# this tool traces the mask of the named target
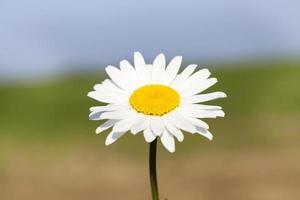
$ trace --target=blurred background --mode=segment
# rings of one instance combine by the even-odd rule
[[[295,0],[241,0],[166,1],[106,0],[99,1],[43,0],[0,0],[0,200],[7,200],[93,200],[128,199],[133,200],[150,199],[150,189],[148,177],[148,145],[141,135],[133,136],[129,134],[107,148],[103,143],[107,134],[94,135],[95,129],[102,122],[88,121],[88,108],[99,104],[86,96],[93,86],[104,79],[104,67],[109,64],[117,66],[120,60],[127,59],[132,62],[133,51],[140,51],[145,57],[147,62],[151,62],[158,53],[165,52],[168,60],[177,55],[182,55],[184,59],[183,67],[195,62],[201,67],[208,67],[220,82],[210,90],[219,90],[227,93],[229,98],[211,102],[212,105],[222,105],[227,117],[208,121],[215,138],[211,142],[202,137],[186,134],[184,142],[176,145],[176,153],[170,154],[159,145],[158,172],[161,197],[171,200],[233,200],[265,200],[300,199],[300,92],[300,2]]]

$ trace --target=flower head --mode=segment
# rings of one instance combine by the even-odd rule
[[[200,119],[205,118],[209,118],[224,117],[225,114],[220,106],[206,105],[202,104],[203,102],[226,97],[226,94],[222,92],[215,92],[204,94],[200,94],[205,90],[213,85],[217,82],[217,78],[210,78],[210,73],[208,69],[204,69],[194,72],[197,66],[193,64],[188,66],[179,74],[182,57],[178,56],[172,59],[167,66],[164,54],[159,54],[155,59],[153,64],[146,64],[143,57],[139,52],[134,52],[134,67],[126,60],[120,61],[120,69],[112,66],[107,66],[106,71],[110,78],[105,80],[100,84],[96,84],[93,91],[89,92],[88,96],[107,105],[89,108],[91,112],[89,116],[91,120],[108,120],[96,129],[96,133],[112,128],[104,144],[108,145],[114,142],[129,130],[133,135],[142,132],[146,141],[151,142],[159,137],[165,148],[171,152],[175,152],[175,142],[174,137],[180,142],[184,140],[184,135],[182,131],[199,134],[211,140],[213,136],[208,130],[209,125]]]

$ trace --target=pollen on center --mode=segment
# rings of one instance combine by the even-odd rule
[[[170,87],[163,85],[155,84],[153,85],[147,85],[139,88],[134,91],[130,97],[129,102],[133,109],[134,109],[138,112],[148,115],[161,116],[173,110],[179,105],[180,101],[180,97],[177,91],[176,91]]]

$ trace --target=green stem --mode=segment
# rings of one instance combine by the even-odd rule
[[[152,200],[159,200],[159,195],[157,183],[156,166],[156,159],[157,143],[157,139],[154,140],[154,141],[150,143],[149,160],[150,178],[151,188],[152,196]]]

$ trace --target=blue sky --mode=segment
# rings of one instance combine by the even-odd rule
[[[67,70],[73,70],[79,66],[83,69],[93,66],[103,67],[110,62],[114,64],[125,58],[131,59],[133,52],[137,50],[142,52],[149,61],[158,53],[165,52],[169,58],[176,55],[183,55],[185,59],[191,59],[199,61],[230,59],[272,55],[300,55],[300,1],[296,0],[204,0],[178,1],[180,0],[164,1],[154,0],[150,1],[136,0],[98,0],[81,1],[67,0],[0,0],[0,77],[35,75],[54,73]]]

